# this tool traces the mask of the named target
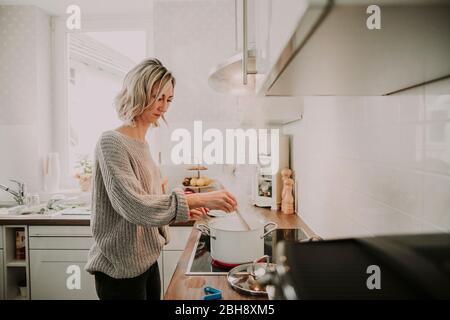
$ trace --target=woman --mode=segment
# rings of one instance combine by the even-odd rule
[[[225,190],[204,193],[186,194],[180,189],[175,189],[169,194],[163,194],[159,170],[153,161],[145,137],[149,126],[158,126],[158,120],[163,119],[173,98],[175,80],[171,73],[156,59],[143,60],[125,76],[123,87],[115,102],[118,116],[125,123],[117,129],[104,132],[101,136],[96,147],[93,185],[91,226],[95,242],[89,253],[86,270],[95,276],[96,291],[100,299],[159,299],[161,290],[159,271],[157,261],[163,246],[169,242],[168,224],[172,222],[187,221],[190,217],[195,219],[201,216],[203,211],[196,209],[202,207],[230,212],[235,210],[237,204],[234,196]]]

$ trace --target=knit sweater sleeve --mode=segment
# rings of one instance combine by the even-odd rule
[[[180,189],[175,189],[169,194],[155,195],[149,194],[144,191],[133,170],[128,152],[117,138],[113,136],[103,136],[98,143],[96,149],[96,154],[98,161],[107,195],[112,206],[122,217],[131,223],[139,225],[153,226],[157,227],[167,225],[173,221],[184,221],[188,220],[189,209],[184,192]]]

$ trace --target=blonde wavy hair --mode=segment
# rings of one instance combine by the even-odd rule
[[[118,116],[125,124],[130,126],[135,127],[135,118],[143,113],[147,108],[151,108],[155,101],[157,101],[161,94],[167,87],[171,83],[175,89],[175,79],[171,72],[157,59],[145,59],[126,74],[121,91],[116,97],[114,103]],[[151,95],[153,89],[156,89],[156,97],[153,101]],[[160,123],[156,122],[154,126],[158,127]],[[162,120],[167,123],[163,115]]]

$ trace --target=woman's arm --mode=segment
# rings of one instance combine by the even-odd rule
[[[224,210],[222,211],[231,212],[236,210],[237,202],[235,198],[231,193],[226,190],[217,191],[202,193],[187,194],[186,197],[188,204],[189,208],[194,209],[192,208],[205,207],[211,209]]]
[[[188,221],[189,204],[182,190],[175,189],[170,194],[164,195],[149,195],[143,189],[132,168],[127,152],[123,147],[120,141],[115,136],[102,136],[97,146],[96,154],[109,200],[116,211],[129,222],[140,225],[157,226],[161,226],[166,225],[173,221]]]

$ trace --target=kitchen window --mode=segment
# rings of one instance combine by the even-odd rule
[[[138,16],[118,16],[113,18],[109,17],[94,16],[84,18],[81,31],[73,31],[66,29],[66,17],[55,17],[52,21],[53,43],[53,133],[52,139],[53,151],[60,153],[61,169],[61,189],[78,189],[78,182],[74,177],[76,170],[77,161],[83,158],[93,158],[95,145],[101,132],[119,126],[120,122],[117,118],[113,103],[115,97],[121,88],[124,76],[131,68],[145,58],[153,56],[153,25],[151,19]]]
[[[69,158],[69,174],[73,176],[78,160],[85,158],[93,159],[93,153],[97,139],[103,131],[119,126],[121,122],[117,117],[113,104],[114,98],[121,89],[123,78],[128,71],[145,57],[145,31],[108,31],[102,32],[70,33],[67,40],[69,66],[68,79],[68,92]]]

